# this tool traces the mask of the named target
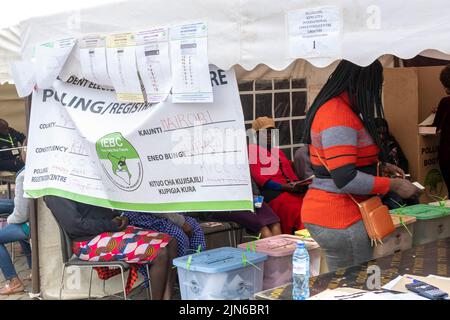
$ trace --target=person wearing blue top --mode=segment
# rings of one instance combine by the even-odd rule
[[[0,268],[6,281],[6,285],[0,289],[0,295],[9,295],[19,293],[24,291],[24,285],[18,276],[13,263],[5,245],[9,243],[18,241],[20,244],[27,259],[28,265],[31,269],[31,249],[29,241],[30,233],[28,221],[29,221],[29,208],[30,200],[24,197],[23,183],[24,179],[24,168],[18,172],[16,179],[14,205],[14,209],[11,215],[8,216],[7,220],[8,224],[0,230]],[[23,151],[21,156],[24,161],[25,158],[25,152]]]

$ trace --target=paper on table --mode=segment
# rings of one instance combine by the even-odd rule
[[[286,18],[287,22],[289,45],[289,55],[291,58],[306,57],[335,57],[339,55],[342,41],[340,42],[342,18],[340,8],[336,6],[325,6],[291,11],[287,13]]]
[[[31,94],[33,88],[36,83],[36,79],[35,77],[33,63],[30,61],[22,60],[20,61],[16,61],[12,62],[10,66],[15,85],[15,87],[19,97],[25,97]]]
[[[100,85],[107,86],[112,86],[111,80],[108,74],[106,57],[105,36],[88,36],[80,39],[80,62],[82,71],[84,78],[90,81]]]
[[[207,26],[205,22],[200,22],[173,27],[170,31],[170,38],[171,60],[173,88],[172,97],[172,101],[176,103],[188,103],[193,102],[208,103],[213,102],[213,97],[212,88],[209,70],[207,48]]]
[[[144,86],[148,102],[159,103],[157,102],[165,101],[170,91],[172,85],[171,80],[170,63],[168,37],[168,28],[160,28],[158,29],[143,31],[136,33],[136,56],[138,69]]]
[[[122,34],[115,34],[107,36],[106,40],[107,44],[107,59],[108,73],[115,89],[119,101],[140,102],[144,102],[143,96],[137,70],[135,52],[135,40],[132,33],[124,33]]]
[[[429,116],[422,122],[418,125],[419,129],[419,134],[422,135],[435,135],[437,132],[437,128],[432,126],[435,118],[435,114],[434,113]]]
[[[419,124],[419,126],[432,126],[435,119],[436,114],[434,113],[433,113],[427,117],[424,121]]]
[[[35,48],[35,75],[38,88],[47,88],[52,86],[54,81],[56,80],[73,48],[75,42],[75,38],[67,38],[41,44]]]
[[[339,288],[335,289],[329,289],[322,292],[310,298],[309,300],[429,300],[425,298],[413,293],[393,292],[382,290],[373,291],[369,291],[359,290],[351,288]]]
[[[408,278],[412,278],[429,284],[439,288],[450,295],[450,278],[432,276],[424,277],[412,275],[406,275],[406,274],[397,279],[392,280],[393,284],[389,283],[384,287],[389,288],[393,290],[403,292],[410,292],[405,286],[407,284],[412,283],[413,280]]]

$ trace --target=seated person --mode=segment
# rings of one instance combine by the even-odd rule
[[[121,216],[120,212],[105,208],[93,206],[54,196],[45,196],[44,200],[58,222],[73,242],[73,252],[79,259],[87,261],[123,261],[130,263],[131,269],[129,275],[126,291],[129,292],[136,278],[136,271],[137,265],[152,262],[149,276],[152,284],[152,296],[156,299],[170,299],[175,278],[172,269],[172,260],[176,256],[177,244],[166,234],[130,226],[126,217]],[[104,267],[97,270],[101,278]]]
[[[184,256],[193,253],[200,248],[202,251],[206,249],[205,235],[199,223],[195,219],[195,218],[178,213],[156,213],[134,212],[124,212],[124,216],[128,218],[130,225],[136,226],[145,229],[153,230],[168,234],[177,241],[177,247],[178,249],[177,256]]]
[[[226,221],[235,222],[248,230],[252,233],[258,235],[260,234],[260,238],[265,238],[281,234],[280,220],[270,207],[270,206],[263,202],[261,208],[254,208],[255,212],[247,211],[215,212],[206,213],[202,216],[209,220]],[[258,187],[252,179],[252,188],[254,196],[257,196],[261,195]]]
[[[273,119],[266,117],[260,117],[253,121],[252,127],[258,134],[260,130],[267,130],[267,143],[263,146],[258,136],[256,144],[249,143],[249,159],[251,175],[260,188],[265,200],[280,219],[282,232],[286,234],[292,234],[297,230],[303,229],[304,227],[301,221],[301,210],[304,193],[307,189],[307,186],[298,183],[299,180],[295,173],[289,160],[281,150],[276,147],[272,147],[271,134],[271,130],[276,128]]]
[[[0,268],[7,282],[4,288],[0,289],[0,295],[7,295],[16,294],[24,291],[24,286],[22,282],[19,278],[13,264],[10,256],[5,246],[6,244],[17,241],[19,242],[26,257],[29,269],[31,266],[31,248],[28,240],[30,235],[28,223],[29,217],[29,199],[23,197],[23,192],[24,170],[21,170],[16,177],[15,191],[14,206],[12,214],[8,216],[7,221],[8,223],[4,228],[0,229]]]
[[[18,149],[14,149],[12,148],[16,148],[23,145],[25,140],[25,135],[19,132],[12,128],[10,128],[8,122],[3,119],[0,119],[0,150],[5,149],[12,149],[14,150],[0,151],[0,171],[6,171],[17,172],[24,167],[24,162],[20,156],[20,153]]]

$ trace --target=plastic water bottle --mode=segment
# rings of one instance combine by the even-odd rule
[[[293,300],[304,300],[309,298],[309,292],[310,260],[309,255],[305,244],[302,240],[297,243],[297,247],[293,255],[293,290],[292,294]]]

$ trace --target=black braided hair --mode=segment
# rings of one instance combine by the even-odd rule
[[[311,126],[315,116],[320,107],[328,101],[346,91],[349,95],[352,109],[362,120],[365,127],[376,143],[380,148],[382,144],[380,137],[377,132],[377,127],[375,122],[375,118],[384,118],[382,102],[383,67],[379,61],[377,60],[367,67],[362,67],[354,64],[346,60],[342,60],[331,75],[308,110],[305,121],[305,130],[303,135],[302,142],[307,144],[311,144]]]

